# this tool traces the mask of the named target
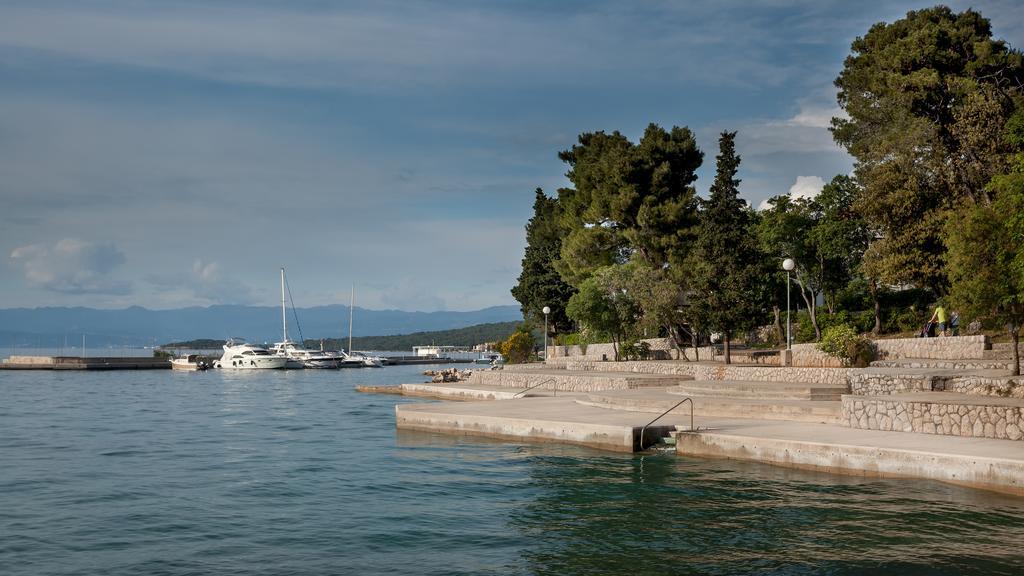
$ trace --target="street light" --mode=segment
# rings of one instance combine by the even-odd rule
[[[795,268],[795,264],[794,260],[790,258],[786,258],[782,264],[783,269],[787,271],[787,328],[786,332],[787,342],[787,350],[791,350],[792,341],[791,334],[790,303],[790,295],[791,271]]]
[[[545,316],[544,339],[544,358],[546,363],[547,358],[547,354],[548,324],[548,315],[551,310],[549,306],[544,306],[542,310]]]

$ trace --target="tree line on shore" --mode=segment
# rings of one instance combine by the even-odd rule
[[[781,314],[786,308],[788,274],[780,266],[786,257],[795,261],[791,286],[804,311],[804,339],[821,341],[824,328],[835,326],[878,334],[920,325],[927,307],[938,302],[990,327],[1006,328],[1016,345],[1024,315],[1024,63],[1021,52],[992,37],[990,22],[975,10],[956,12],[941,6],[911,12],[893,23],[877,23],[854,42],[835,83],[844,117],[832,118],[830,132],[854,159],[853,175],[836,175],[815,198],[772,197],[763,210],[755,210],[741,198],[735,132],[720,133],[715,176],[707,198],[698,197],[694,184],[704,157],[689,127],[649,125],[637,143],[616,132],[581,133],[577,144],[559,154],[571,184],[550,197],[537,188],[520,278],[512,291],[529,326],[543,325],[545,305],[550,334],[564,344],[612,340],[621,349],[644,337],[669,336],[681,346],[699,343],[711,333],[721,334],[727,363],[731,344],[757,326],[774,325],[775,341],[782,341]]]

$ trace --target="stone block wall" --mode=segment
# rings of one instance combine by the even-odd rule
[[[949,377],[943,389],[947,391],[973,395],[1018,398],[1024,398],[1024,377],[987,377],[974,375]]]
[[[868,396],[886,395],[937,390],[945,390],[945,377],[927,374],[900,374],[852,371],[848,377],[851,393],[855,395]]]
[[[567,363],[566,368],[571,371],[631,372],[648,374],[689,375],[698,380],[724,380],[786,382],[833,385],[847,385],[847,375],[854,369],[844,368],[756,366],[737,366],[714,363],[638,361],[618,362],[597,362],[581,360]]]
[[[816,344],[810,343],[804,344],[794,344],[792,347],[792,366],[797,367],[842,367],[843,365],[841,360],[828,355],[818,349]]]
[[[878,354],[878,360],[907,358],[948,359],[956,360],[971,359],[982,359],[987,345],[987,337],[983,335],[968,336],[925,338],[879,339],[874,341]]]
[[[548,346],[548,363],[562,363],[565,359],[595,361],[613,361],[615,357],[615,349],[612,343],[597,343],[588,345],[554,346]],[[693,347],[682,350],[682,352],[674,348],[669,338],[655,338],[641,340],[649,345],[654,360],[695,360]],[[700,360],[711,360],[714,355],[714,347],[700,347],[696,350]]]
[[[1017,406],[949,404],[940,402],[891,400],[850,396],[844,396],[842,400],[842,418],[845,424],[852,428],[875,430],[909,432],[1017,440],[1024,439],[1024,410]]]

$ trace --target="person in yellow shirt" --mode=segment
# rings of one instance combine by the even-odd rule
[[[947,322],[948,320],[946,311],[941,302],[936,308],[929,322],[933,322],[938,321],[938,327],[940,332],[940,336],[947,336]]]

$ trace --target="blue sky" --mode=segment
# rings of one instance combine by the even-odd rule
[[[552,192],[566,183],[557,152],[572,146],[581,131],[619,130],[635,140],[649,122],[691,127],[706,155],[698,188],[705,192],[712,177],[717,133],[737,129],[743,196],[755,206],[777,193],[811,194],[835,174],[851,171],[851,159],[833,144],[825,126],[836,110],[833,83],[852,40],[878,21],[891,21],[928,4],[773,0],[769,2],[331,2],[324,0],[217,0],[162,2],[147,0],[7,0],[0,5],[0,223],[0,307],[68,306],[169,308],[213,304],[272,304],[278,301],[278,268],[285,266],[297,306],[345,303],[354,283],[358,305],[373,309],[468,310],[515,302],[508,293],[517,276],[535,187]],[[972,6],[993,21],[994,34],[1021,48],[1024,12],[1015,1],[951,2],[956,11]]]

